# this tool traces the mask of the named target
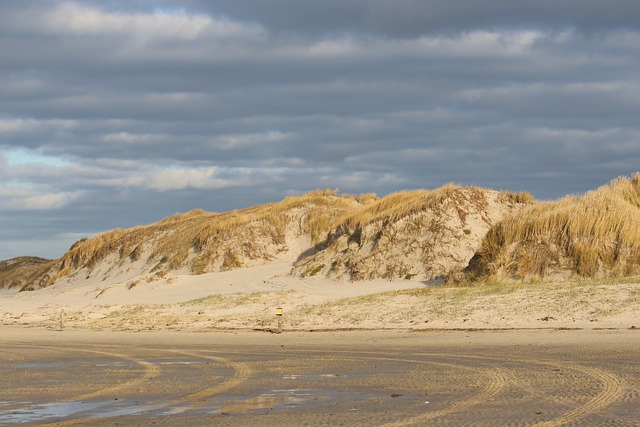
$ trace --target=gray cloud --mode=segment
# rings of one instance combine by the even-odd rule
[[[400,0],[391,2],[384,0],[314,0],[303,2],[292,0],[274,0],[267,2],[256,0],[243,1],[225,0],[213,2],[194,0],[185,3],[198,10],[212,11],[252,22],[259,22],[272,32],[302,34],[317,36],[339,33],[351,33],[380,34],[388,37],[411,38],[424,34],[448,34],[486,28],[534,28],[553,29],[576,28],[586,32],[607,31],[614,29],[637,29],[640,24],[640,6],[633,0],[613,0],[606,3],[596,0],[565,0],[561,1],[543,0],[525,3],[506,0],[485,0],[481,2],[471,2],[463,0]],[[174,1],[173,6],[185,5],[184,1]]]
[[[0,259],[23,254],[59,257],[76,238],[108,229],[152,222],[179,211],[197,208],[221,211],[272,201],[317,188],[338,187],[345,191],[387,193],[403,189],[436,187],[448,182],[530,191],[544,199],[591,189],[615,177],[634,172],[640,163],[639,88],[640,6],[634,1],[590,1],[537,2],[383,1],[146,1],[27,2],[10,0],[0,3],[0,232]]]

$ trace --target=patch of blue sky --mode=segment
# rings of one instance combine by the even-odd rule
[[[4,153],[7,164],[12,165],[41,164],[56,167],[63,167],[73,164],[59,157],[55,156],[44,155],[30,150],[9,150]]]
[[[155,6],[152,11],[156,14],[168,15],[175,14],[184,14],[186,10],[182,7],[160,6]]]

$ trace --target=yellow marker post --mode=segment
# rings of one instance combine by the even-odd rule
[[[278,321],[278,328],[277,333],[281,333],[282,331],[282,320],[283,310],[281,307],[277,307],[276,310],[275,314],[276,314]]]

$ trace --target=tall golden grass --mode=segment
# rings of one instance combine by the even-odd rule
[[[76,242],[53,268],[49,284],[84,268],[91,270],[108,257],[115,263],[142,261],[155,270],[171,270],[184,269],[196,274],[243,267],[246,260],[270,261],[278,252],[286,250],[287,231],[292,225],[302,234],[309,236],[313,245],[322,244],[331,231],[343,227],[353,228],[380,221],[395,221],[427,209],[437,212],[443,208],[443,200],[462,206],[466,203],[485,204],[484,189],[472,187],[460,187],[450,184],[432,191],[422,190],[395,193],[381,199],[372,193],[359,195],[338,194],[338,190],[316,190],[303,195],[286,198],[279,202],[223,213],[214,213],[198,210],[171,216],[154,224],[110,231]],[[528,197],[525,193],[520,194],[504,192],[500,196],[511,202],[520,202]],[[466,214],[462,208],[459,215]]]
[[[271,250],[264,245],[284,245],[286,228],[291,221],[300,221],[301,231],[308,234],[315,244],[321,240],[344,212],[359,206],[356,196],[338,195],[336,190],[317,190],[300,196],[290,197],[279,202],[223,213],[212,213],[199,210],[174,215],[154,224],[126,229],[118,229],[106,232],[89,239],[82,239],[74,244],[59,262],[58,270],[53,278],[52,283],[82,268],[91,269],[108,256],[117,256],[118,260],[129,259],[134,262],[146,253],[149,259],[156,263],[156,267],[171,269],[188,268],[197,273],[207,272],[215,262],[219,262],[221,269],[230,269],[242,267],[242,258],[258,259],[262,257],[268,259]],[[371,196],[360,196],[370,201]]]
[[[418,276],[430,279],[443,274],[442,265],[456,262],[451,260],[460,257],[455,242],[462,246],[473,240],[473,247],[480,243],[480,238],[464,227],[470,216],[481,216],[488,228],[491,221],[488,217],[496,214],[490,207],[494,203],[509,208],[519,208],[522,204],[531,202],[534,198],[526,193],[498,192],[477,187],[466,187],[448,184],[435,190],[421,190],[397,192],[380,199],[376,199],[351,211],[347,211],[314,254],[298,261],[294,269],[294,274],[313,276],[321,273],[329,276],[347,278],[353,281],[363,280],[409,278]],[[443,254],[450,250],[449,260]],[[459,270],[466,266],[461,260]]]
[[[53,265],[54,261],[36,257],[20,257],[0,262],[0,289],[5,288],[20,288],[20,290],[30,290],[34,289],[44,273]]]
[[[280,202],[252,207],[219,215],[216,221],[209,222],[198,234],[196,242],[196,248],[201,249],[212,239],[229,231],[250,223],[267,225],[276,232],[272,237],[277,243],[283,238],[284,228],[291,219],[289,215],[296,209],[303,209],[307,210],[302,229],[309,234],[316,241],[321,238],[322,234],[327,232],[335,220],[347,210],[352,209],[357,205],[355,198],[348,195],[338,195],[336,190],[316,190],[301,196],[289,197]]]
[[[507,277],[519,279],[561,274],[583,277],[614,277],[640,274],[640,172],[630,177],[620,177],[606,185],[580,196],[568,196],[556,201],[540,203],[516,212],[491,229],[484,240],[481,249],[469,267],[470,277]]]
[[[347,213],[341,220],[341,224],[351,229],[365,226],[372,223],[381,222],[394,222],[427,210],[432,210],[435,214],[451,206],[444,202],[451,202],[455,207],[466,208],[470,204],[479,210],[486,210],[487,202],[485,195],[489,189],[470,186],[459,186],[451,183],[433,190],[418,190],[393,193],[383,198],[372,201],[352,212]],[[529,203],[533,202],[533,196],[528,193],[515,193],[507,191],[503,191],[499,193],[502,201],[514,203]],[[465,212],[461,210],[459,214],[464,217]]]

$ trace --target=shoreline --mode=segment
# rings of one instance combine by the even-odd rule
[[[317,329],[284,329],[280,332],[270,330],[250,329],[228,329],[187,331],[183,330],[98,330],[86,328],[67,328],[63,330],[31,325],[0,325],[0,342],[20,340],[26,338],[63,337],[70,339],[93,337],[95,338],[148,336],[149,337],[172,336],[192,337],[197,341],[199,337],[214,336],[218,337],[231,336],[238,336],[258,338],[263,337],[270,337],[281,339],[307,337],[307,338],[329,336],[356,336],[417,337],[431,335],[461,335],[465,334],[478,335],[533,335],[573,334],[585,336],[610,335],[625,335],[638,338],[640,345],[640,328],[635,327],[625,328],[554,328],[550,327],[496,328],[425,328],[419,329],[385,328],[372,329],[356,328]]]

